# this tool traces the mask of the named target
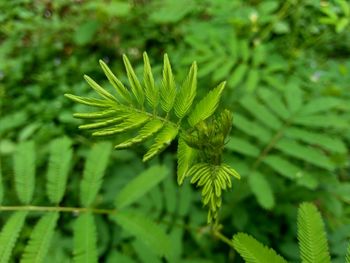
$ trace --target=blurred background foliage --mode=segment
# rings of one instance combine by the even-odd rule
[[[225,195],[221,216],[224,232],[228,237],[239,231],[247,232],[277,251],[292,262],[298,259],[295,222],[298,204],[304,201],[312,201],[317,205],[325,220],[334,262],[342,262],[350,234],[350,181],[349,158],[350,131],[350,3],[345,0],[324,1],[314,0],[146,0],[122,1],[14,0],[0,2],[0,151],[6,203],[16,204],[12,189],[11,159],[19,141],[35,140],[37,152],[37,187],[35,202],[39,205],[45,193],[40,187],[45,169],[49,142],[64,135],[73,140],[76,153],[67,196],[62,205],[70,205],[76,202],[83,161],[88,150],[97,140],[77,129],[78,120],[73,119],[72,112],[78,111],[79,107],[63,97],[64,93],[87,95],[92,92],[81,76],[88,74],[98,82],[108,84],[98,64],[98,59],[103,59],[121,79],[125,78],[121,55],[125,53],[132,61],[137,70],[142,75],[142,52],[147,51],[156,72],[160,73],[163,54],[168,52],[178,80],[183,79],[191,62],[197,60],[200,75],[198,90],[204,95],[221,80],[228,80],[222,103],[234,112],[234,122],[225,158],[242,176],[242,180],[235,183],[233,190]],[[136,210],[143,211],[170,234],[173,253],[170,262],[242,262],[238,255],[227,246],[211,236],[206,225],[206,210],[201,207],[199,192],[187,184],[180,188],[175,184],[175,149],[171,146],[161,157],[151,163],[165,164],[170,170],[170,176],[133,206]],[[104,262],[162,262],[158,257],[103,216],[96,217],[100,260]],[[113,152],[97,203],[98,207],[110,207],[122,186],[151,165],[141,163],[142,146],[129,150]],[[70,256],[72,225],[68,223],[73,214],[60,218],[60,227],[50,251],[50,262],[67,262]],[[24,241],[32,229],[27,225],[20,238]]]

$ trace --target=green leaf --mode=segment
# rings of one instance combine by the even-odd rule
[[[83,175],[83,179],[81,180],[80,191],[80,202],[84,207],[88,207],[92,205],[100,188],[105,171],[109,160],[109,156],[111,152],[111,144],[106,142],[99,142],[93,146],[89,153],[88,157],[85,162],[85,165]]]
[[[22,255],[21,262],[26,263],[30,263],[34,262],[36,263],[43,262],[48,252],[57,222],[59,215],[58,211],[57,212],[49,213],[43,216],[36,225],[33,230],[31,234],[30,239],[27,245],[24,250],[24,254]]]
[[[234,115],[233,124],[234,128],[237,128],[243,132],[255,138],[264,143],[268,143],[271,139],[272,137],[272,133],[266,128],[260,124],[255,121],[248,120],[245,116],[241,115],[242,114],[235,113]]]
[[[193,62],[187,77],[177,94],[177,95],[175,103],[175,114],[176,114],[178,118],[182,119],[187,113],[191,106],[196,95],[197,83],[197,66],[196,62]]]
[[[256,88],[258,83],[259,83],[259,79],[260,75],[258,70],[254,69],[251,69],[248,74],[247,79],[245,84],[246,88],[249,92],[253,92]]]
[[[343,101],[337,98],[329,97],[321,97],[319,98],[315,98],[311,100],[302,108],[301,113],[301,114],[305,115],[307,114],[311,115],[312,114],[319,113],[332,110],[334,108],[341,105]]]
[[[80,215],[74,224],[74,249],[73,254],[74,258],[74,262],[79,263],[93,263],[98,262],[98,254],[96,245],[97,241],[96,227],[93,215],[88,213],[85,213]]]
[[[258,157],[260,152],[259,148],[252,144],[248,141],[246,139],[242,139],[237,137],[231,137],[227,144],[226,145],[227,149],[249,156],[254,157]]]
[[[115,203],[117,208],[121,209],[126,207],[133,203],[150,191],[163,180],[167,177],[170,171],[166,166],[155,165],[142,172],[142,173],[128,183],[118,194]]]
[[[134,129],[140,126],[150,119],[151,118],[147,115],[142,113],[135,113],[127,115],[123,116],[120,116],[116,118],[118,120],[111,120],[111,122],[122,120],[122,122],[107,128],[101,129],[92,133],[93,136],[107,136],[116,134],[124,132],[129,130]],[[107,123],[108,126],[111,123]]]
[[[148,102],[153,109],[156,109],[159,102],[159,91],[155,86],[155,84],[149,59],[146,52],[143,53],[144,65],[144,76],[145,94]]]
[[[117,110],[113,109],[108,109],[106,110],[99,111],[95,112],[79,113],[75,113],[72,115],[76,118],[87,119],[102,119],[115,116],[118,112]]]
[[[70,99],[75,102],[86,105],[91,106],[105,108],[111,107],[112,105],[113,104],[109,101],[97,99],[87,98],[70,94],[64,94],[64,96]]]
[[[203,121],[212,115],[215,111],[218,106],[221,96],[222,93],[225,86],[225,82],[222,82],[222,83],[208,93],[202,100],[197,103],[194,109],[189,116],[188,119],[189,124],[193,127],[201,121]]]
[[[257,119],[267,127],[272,128],[270,129],[276,130],[281,129],[282,125],[281,121],[269,110],[253,96],[247,96],[241,100],[241,105]]]
[[[347,148],[345,144],[341,139],[332,137],[323,133],[315,132],[297,128],[289,128],[284,131],[285,136],[290,137],[288,138],[296,139],[309,144],[319,146],[324,149],[333,152],[343,154],[347,153]]]
[[[264,208],[269,210],[273,208],[275,204],[275,200],[273,192],[268,180],[266,180],[265,176],[259,172],[255,171],[250,174],[248,178],[248,182],[252,191],[257,199],[258,203]]]
[[[263,162],[270,166],[270,167],[281,175],[284,176],[289,179],[294,180],[297,178],[300,173],[302,173],[301,169],[293,164],[287,159],[279,155],[268,155],[268,156],[264,158]]]
[[[138,135],[134,137],[115,146],[116,149],[121,149],[129,147],[134,144],[139,143],[146,140],[153,135],[159,131],[163,126],[163,122],[158,119],[154,119],[146,123],[144,127],[140,129]]]
[[[56,204],[60,203],[64,195],[65,190],[68,176],[71,164],[71,161],[73,153],[71,147],[71,140],[65,137],[54,140],[51,142],[50,149],[50,154],[48,166],[47,179],[46,188],[47,192],[50,202]]]
[[[330,114],[323,113],[325,114],[314,115],[298,116],[294,119],[294,123],[302,125],[308,127],[319,128],[342,129],[347,129],[349,125],[347,120],[344,118],[339,118],[339,114],[335,114],[329,113]]]
[[[169,256],[171,252],[171,242],[169,238],[161,227],[149,219],[146,215],[139,213],[127,211],[122,211],[124,212],[119,212],[112,216],[112,217],[121,227],[144,243],[151,250],[155,253],[160,256]]]
[[[99,60],[100,65],[109,81],[115,89],[118,95],[126,102],[127,102],[131,103],[132,99],[131,100],[131,95],[130,93],[120,80],[116,77],[107,65],[101,60]]]
[[[229,83],[230,87],[234,87],[240,83],[243,79],[245,75],[249,68],[247,64],[243,63],[242,63],[237,66],[233,73],[228,80],[228,85]]]
[[[303,101],[303,93],[301,89],[294,83],[292,82],[286,86],[284,90],[285,90],[285,98],[287,103],[288,109],[291,113],[295,113],[297,111],[302,107]]]
[[[92,79],[88,76],[86,75],[84,75],[84,77],[88,84],[102,97],[106,99],[114,102],[115,100],[116,102],[116,98],[103,88]]]
[[[19,200],[24,204],[29,204],[31,201],[33,196],[35,185],[35,156],[34,141],[26,141],[28,142],[23,142],[18,145],[16,151],[14,155],[14,167],[15,183],[15,187]]]
[[[156,155],[158,154],[168,146],[169,146],[172,141],[177,135],[179,128],[171,123],[166,123],[155,139],[155,143],[151,146],[147,153],[144,155],[143,160],[145,162],[152,158]]]
[[[112,117],[95,122],[82,125],[79,126],[79,129],[99,129],[111,126],[111,125],[116,124],[115,126],[120,125],[120,123],[129,117],[131,116],[129,115],[127,115],[117,114],[118,117]]]
[[[196,154],[194,149],[188,146],[182,137],[180,135],[178,142],[177,157],[178,161],[177,170],[177,181],[179,185],[182,185],[184,179],[187,175],[187,173],[194,159]]]
[[[162,83],[160,91],[161,99],[161,105],[163,110],[168,113],[172,108],[173,107],[176,95],[176,87],[174,78],[169,60],[168,56],[166,53],[164,56],[163,77]]]
[[[316,207],[310,203],[302,203],[299,208],[298,213],[298,218],[297,222],[298,226],[298,238],[301,258],[302,262],[309,263],[327,263],[331,262],[329,252],[326,235],[322,218]]]
[[[144,92],[140,83],[133,69],[133,68],[126,55],[123,55],[123,60],[126,70],[128,78],[131,88],[132,92],[140,106],[143,106],[144,102]]]
[[[286,106],[283,102],[281,97],[274,92],[269,89],[259,89],[259,93],[260,97],[264,102],[267,107],[283,120],[287,120],[290,116],[290,114]]]
[[[243,233],[239,233],[233,236],[233,245],[236,251],[242,256],[246,263],[265,263],[269,262],[278,263],[286,263],[288,262],[279,255],[272,249],[265,246],[252,237],[247,234]]]
[[[19,211],[12,214],[3,227],[0,234],[0,262],[3,263],[9,262],[9,261],[13,248],[14,247],[24,223],[27,213],[26,211]]]
[[[328,158],[318,150],[314,148],[308,147],[291,140],[286,139],[282,139],[276,143],[275,148],[276,148],[285,153],[296,158],[310,163],[321,168],[323,168],[328,170],[332,170],[335,168],[333,163],[331,162],[329,158]]]

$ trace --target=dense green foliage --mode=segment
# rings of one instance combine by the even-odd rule
[[[225,246],[220,233],[230,236],[242,231],[242,242],[255,245],[257,251],[282,257],[291,262],[299,262],[298,240],[303,260],[315,254],[333,262],[339,262],[350,261],[348,242],[350,235],[350,183],[349,160],[350,130],[350,4],[344,0],[321,1],[317,0],[247,0],[231,0],[73,1],[16,1],[0,1],[0,201],[0,245],[0,262],[14,261],[43,262],[50,256],[50,262],[86,261],[119,262],[161,262],[163,258],[168,262],[242,262],[242,258],[230,246]],[[62,95],[68,93],[81,97],[98,98],[84,79],[88,82],[107,101],[116,89],[120,101],[143,105],[150,114],[158,108],[158,113],[192,127],[200,114],[213,115],[205,102],[196,113],[196,106],[220,83],[226,81],[217,114],[196,126],[191,133],[164,149],[161,145],[170,138],[159,138],[157,147],[148,141],[141,143],[151,132],[154,139],[161,135],[161,122],[145,120],[143,130],[135,129],[135,134],[123,133],[100,139],[76,127],[89,128],[85,122],[73,118],[72,112],[89,112],[89,107],[74,103]],[[190,178],[175,176],[192,170],[186,160],[192,155],[190,149],[202,149],[198,138],[213,138],[203,131],[223,122],[225,109],[233,112],[233,126],[225,129],[229,133],[222,160],[241,175],[241,180],[232,180],[232,189],[223,194],[218,226],[212,230],[207,224],[207,210],[202,208],[200,190],[190,185]],[[307,205],[297,214],[298,206],[305,201],[314,203],[323,216],[324,226],[316,209]],[[203,156],[215,160],[217,154],[207,147]],[[142,157],[149,148],[153,153],[165,150],[156,156],[150,153],[144,159],[153,159],[143,164]],[[275,249],[276,253],[255,242],[250,236]],[[309,220],[313,222],[312,229],[298,225]],[[328,235],[319,237],[300,231]],[[328,240],[330,254],[323,251]],[[162,60],[165,53],[169,53],[171,68],[168,58]],[[316,246],[311,241],[315,239],[322,239]],[[200,185],[194,173],[192,182]],[[120,145],[112,151],[111,143]],[[96,83],[109,92],[105,94]]]

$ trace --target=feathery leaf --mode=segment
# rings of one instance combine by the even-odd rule
[[[65,191],[67,179],[70,168],[70,164],[72,157],[71,140],[65,137],[54,140],[51,142],[50,149],[50,154],[48,167],[47,178],[47,182],[46,186],[47,192],[50,202],[56,204],[60,203],[63,197]]]
[[[75,102],[86,105],[96,107],[107,108],[112,106],[114,104],[108,101],[99,99],[87,98],[71,94],[64,94],[64,96]]]
[[[139,105],[143,106],[144,102],[144,92],[142,87],[135,73],[131,64],[126,55],[123,55],[123,60],[127,74],[128,78],[131,88],[132,92],[134,95]]]
[[[166,123],[155,139],[154,143],[145,155],[144,154],[143,161],[145,162],[152,158],[157,154],[159,153],[167,147],[177,135],[179,128],[170,123]]]
[[[302,203],[298,210],[298,217],[297,221],[298,229],[298,236],[300,252],[301,258],[303,263],[330,263],[330,258],[327,240],[323,222],[320,214],[317,209],[313,204],[309,203]]]
[[[142,172],[142,173],[128,183],[118,194],[115,203],[118,209],[124,208],[128,206],[136,201],[152,189],[157,185],[164,179],[166,178],[169,173],[169,169],[165,166],[155,165]]]
[[[191,165],[194,160],[196,154],[194,149],[188,146],[182,137],[180,136],[178,143],[177,157],[178,161],[177,170],[177,181],[180,186],[183,182]]]
[[[93,136],[104,136],[111,135],[127,131],[133,129],[134,129],[140,126],[150,119],[150,117],[144,114],[140,113],[135,113],[131,114],[127,115],[129,116],[124,116],[116,117],[123,120],[122,122],[111,127],[106,128],[97,130],[97,131],[92,133]]]
[[[95,224],[93,214],[85,213],[80,215],[74,224],[74,249],[73,253],[74,257],[74,263],[98,263],[98,256],[96,244],[97,242],[96,226]]]
[[[99,62],[105,74],[109,81],[115,89],[118,95],[126,102],[131,103],[132,101],[131,95],[130,93],[120,80],[116,77],[107,65],[101,60],[99,60]]]
[[[176,95],[176,87],[174,77],[172,71],[170,62],[167,54],[165,54],[164,57],[163,76],[162,85],[160,90],[161,100],[161,105],[163,110],[168,113],[172,108],[173,107]]]
[[[171,252],[171,241],[162,228],[149,219],[146,215],[139,213],[128,211],[123,211],[112,215],[112,220],[113,219],[124,229],[131,234],[136,237],[151,249],[155,253],[160,256],[169,256]]]
[[[29,141],[27,142],[23,142],[18,145],[14,157],[14,163],[15,185],[17,195],[20,201],[24,204],[29,204],[31,201],[33,196],[35,185],[35,156],[34,141]]]
[[[80,195],[80,202],[84,207],[88,207],[92,205],[99,190],[101,185],[103,176],[108,163],[110,152],[111,154],[111,144],[106,142],[99,142],[93,146],[89,153],[88,157],[86,160],[83,174],[83,178],[81,182],[80,189],[81,190]]]
[[[3,227],[0,234],[0,262],[3,263],[9,262],[9,261],[13,248],[14,247],[20,232],[23,226],[27,213],[26,211],[19,211],[12,214]]]
[[[222,82],[222,83],[208,93],[202,100],[197,103],[194,109],[189,116],[188,119],[189,124],[193,127],[198,123],[206,119],[212,115],[215,111],[218,106],[222,92],[225,86],[225,82]]]
[[[104,110],[96,112],[79,113],[75,113],[74,112],[73,117],[77,118],[86,119],[101,119],[116,116],[114,115],[118,114],[118,111],[114,109],[106,109],[108,110]]]
[[[178,118],[182,119],[187,113],[191,106],[196,95],[197,83],[197,66],[196,62],[193,62],[187,77],[177,94],[174,107],[175,109],[175,114],[176,114]]]
[[[31,234],[29,242],[25,248],[20,262],[23,263],[34,263],[32,262],[38,263],[43,262],[48,252],[57,222],[59,216],[59,212],[53,212],[45,215],[41,218],[34,228]]]
[[[334,165],[329,158],[325,156],[322,152],[314,148],[311,148],[291,140],[285,139],[281,139],[280,141],[276,143],[275,148],[279,149],[281,151],[294,157],[299,159],[304,160],[321,168],[323,168],[328,170],[332,170],[336,167]]]
[[[250,186],[252,191],[256,197],[258,202],[263,208],[267,209],[271,209],[273,208],[275,204],[275,200],[272,189],[268,181],[260,172],[255,171],[250,174],[248,178],[248,182]]]
[[[159,102],[159,91],[155,86],[154,80],[151,67],[148,56],[146,52],[143,53],[144,65],[144,76],[145,94],[148,102],[153,109],[157,109],[156,108]]]
[[[116,98],[106,90],[103,88],[93,80],[93,79],[86,75],[84,75],[84,78],[91,87],[102,97],[108,100],[112,101],[116,101]]]
[[[233,245],[236,251],[242,256],[246,263],[265,263],[269,262],[278,263],[286,263],[288,262],[284,259],[273,250],[265,246],[252,237],[247,234],[243,233],[239,233],[233,236]]]

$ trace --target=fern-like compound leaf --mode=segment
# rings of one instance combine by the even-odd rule
[[[14,247],[20,232],[23,226],[27,213],[26,211],[19,211],[12,214],[3,227],[0,234],[0,261],[1,263],[5,263],[9,262],[9,261],[13,248]]]
[[[171,123],[166,123],[163,128],[156,137],[154,143],[145,155],[144,154],[143,160],[144,162],[152,158],[156,155],[162,151],[174,140],[178,133],[179,129],[180,128]]]
[[[139,131],[137,136],[134,137],[115,146],[116,149],[121,149],[129,147],[135,144],[143,142],[156,133],[163,127],[163,122],[158,119],[153,119],[145,124]]]
[[[298,212],[298,218],[297,222],[298,228],[298,236],[300,253],[301,259],[303,263],[327,263],[331,262],[330,259],[329,250],[323,221],[321,216],[317,209],[313,204],[309,203],[304,203],[300,205]]]
[[[80,215],[74,224],[74,249],[73,254],[75,263],[98,263],[98,254],[96,244],[97,240],[96,225],[94,221],[94,216],[89,213],[85,213]]]
[[[182,119],[187,113],[191,106],[196,95],[197,83],[197,66],[196,62],[193,62],[187,77],[184,82],[177,94],[174,107],[175,109],[175,114],[176,114],[178,118]]]
[[[193,127],[201,121],[203,121],[209,117],[214,113],[218,106],[220,99],[222,93],[225,86],[225,82],[222,82],[222,83],[208,93],[202,100],[197,103],[194,109],[189,116],[188,119],[189,124]]]
[[[100,65],[109,81],[115,89],[120,98],[125,102],[132,103],[132,98],[130,93],[126,87],[123,84],[113,73],[107,65],[101,60],[99,60]]]
[[[144,79],[145,93],[147,100],[150,105],[154,110],[156,109],[159,102],[159,91],[155,86],[155,82],[153,76],[151,67],[148,56],[146,52],[143,53],[144,65]]]
[[[29,141],[27,142],[23,142],[18,145],[14,157],[14,167],[15,183],[15,187],[19,200],[24,204],[29,204],[31,201],[33,196],[35,185],[35,156],[34,141]]]
[[[132,92],[134,95],[138,103],[138,105],[143,106],[144,102],[144,92],[139,80],[138,79],[135,72],[134,71],[132,66],[126,55],[123,55],[123,60],[127,74],[128,78],[131,88]]]
[[[30,239],[27,245],[24,250],[24,255],[23,253],[20,263],[31,263],[33,262],[38,263],[43,262],[46,256],[50,246],[56,224],[59,217],[59,212],[53,212],[45,215],[41,218],[34,228],[31,234]]]
[[[94,145],[90,151],[84,167],[83,178],[81,182],[80,189],[81,190],[80,195],[80,202],[84,207],[88,207],[92,205],[100,188],[102,181],[108,162],[109,156],[111,152],[111,147],[110,143],[105,142],[101,142]]]
[[[194,160],[196,156],[196,150],[188,146],[182,137],[180,135],[178,142],[177,157],[178,161],[177,170],[177,181],[180,186],[183,182],[191,165]]]
[[[57,204],[60,203],[64,195],[68,174],[69,173],[72,156],[73,153],[71,147],[71,140],[65,137],[54,140],[51,142],[50,149],[50,154],[47,175],[47,182],[46,184],[47,194],[51,203]]]
[[[116,204],[117,208],[121,209],[126,207],[133,203],[152,189],[167,177],[169,173],[169,169],[165,166],[156,165],[149,168],[132,180],[118,193],[116,200]]]
[[[151,250],[156,254],[160,256],[164,256],[168,257],[171,252],[171,241],[165,232],[164,229],[149,219],[146,215],[139,213],[128,211],[122,211],[112,216],[112,219],[116,221],[122,228],[131,234],[136,237],[141,241]]]
[[[84,75],[84,77],[88,84],[102,97],[108,100],[112,101],[116,101],[116,98],[106,90],[103,88],[93,80],[93,79],[86,75]]]
[[[115,96],[105,90],[89,77],[84,76],[90,85],[103,99],[94,99],[86,98],[70,94],[64,95],[77,103],[100,108],[97,112],[75,113],[74,117],[88,120],[91,122],[79,126],[80,129],[92,129],[92,136],[108,136],[120,133],[137,132],[137,135],[122,143],[115,145],[117,149],[127,148],[134,144],[139,143],[157,134],[155,138],[155,142],[144,156],[143,160],[147,161],[167,147],[177,135],[179,130],[183,130],[182,119],[188,115],[196,95],[197,83],[197,65],[194,61],[181,87],[177,90],[172,68],[167,54],[164,55],[164,59],[162,77],[160,88],[158,88],[154,79],[149,59],[146,53],[143,54],[144,65],[143,87],[138,79],[127,57],[124,54],[123,59],[131,89],[130,92],[117,78],[103,61],[100,61],[101,66],[109,81],[115,89],[117,94]],[[189,123],[192,127],[212,116],[218,105],[225,83],[223,82],[217,87],[210,91],[208,95],[198,103],[188,118]],[[180,169],[179,182],[183,180],[184,170]],[[179,163],[179,167],[184,167],[190,164],[184,164],[188,161]],[[159,103],[163,110],[161,115],[158,111]],[[148,105],[143,105],[146,98]],[[216,138],[220,141],[223,136]],[[226,137],[226,132],[222,135]],[[217,155],[221,155],[221,151]]]
[[[269,262],[278,263],[287,263],[287,261],[279,255],[272,249],[265,246],[252,237],[247,234],[243,233],[239,233],[233,236],[233,245],[235,249],[242,257],[246,263],[265,263]]]
[[[163,110],[167,113],[171,110],[174,104],[175,99],[176,95],[176,86],[170,62],[167,53],[166,55],[165,53],[164,58],[163,76],[162,85],[160,90],[161,100],[161,105]]]

